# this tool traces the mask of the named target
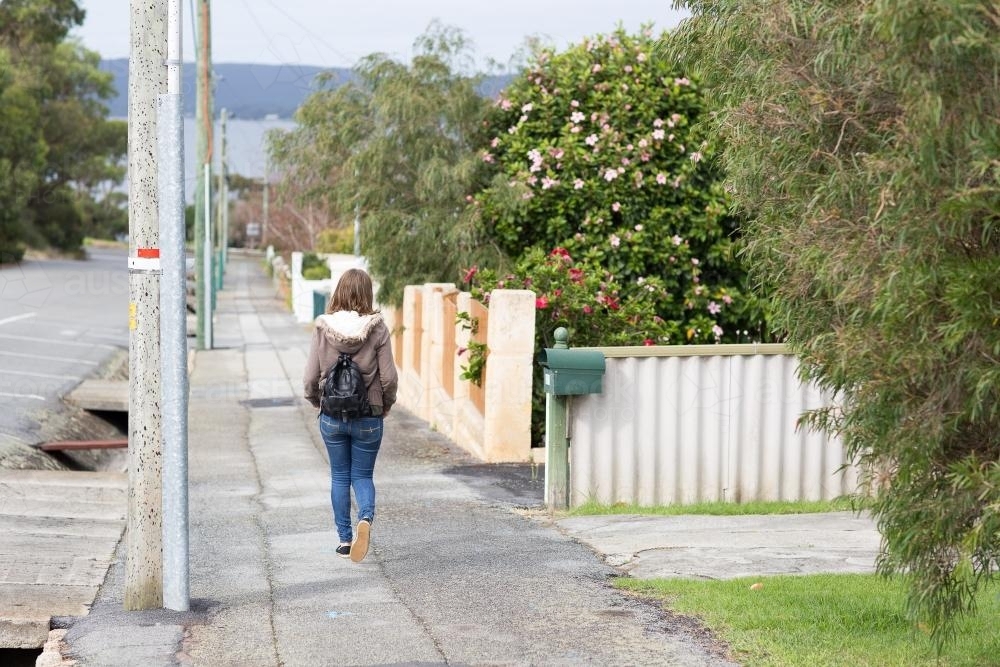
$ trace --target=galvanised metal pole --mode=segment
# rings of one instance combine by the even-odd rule
[[[216,248],[213,256],[214,266],[213,309],[217,307],[217,293],[222,290],[223,282],[224,260],[226,231],[224,227],[225,222],[226,194],[226,109],[220,110],[220,156],[217,183],[215,229],[215,238]]]
[[[212,239],[211,210],[211,190],[210,163],[206,162],[203,167],[204,173],[204,240],[202,261],[204,274],[206,278],[202,304],[199,304],[199,309],[204,309],[205,316],[204,321],[204,344],[202,349],[209,350],[213,349],[213,320],[214,282],[212,278],[212,256],[213,252]]]
[[[186,267],[182,100],[181,77],[182,61],[181,0],[167,0],[167,93],[159,96],[159,204],[163,274],[161,296],[163,463],[162,494],[163,518],[163,604],[166,609],[189,611],[189,535],[188,512],[188,390],[186,314]]]
[[[157,96],[166,90],[166,15],[164,2],[130,0],[130,46],[128,92],[129,270],[129,402],[128,436],[129,470],[124,608],[131,611],[158,608],[162,605],[161,451],[160,266],[158,191]]]
[[[221,239],[221,261],[219,289],[223,289],[224,281],[224,276],[228,263],[229,219],[228,161],[227,123],[228,113],[226,109],[222,109],[221,116],[221,158],[222,188],[220,194],[222,200],[221,219],[222,230]]]
[[[222,254],[221,244],[222,232],[222,215],[223,175],[220,159],[220,167],[217,171],[216,178],[216,189],[214,226],[213,269],[213,311],[217,306],[217,292],[221,290]]]

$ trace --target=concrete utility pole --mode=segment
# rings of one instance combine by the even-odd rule
[[[186,612],[190,604],[189,585],[188,475],[188,396],[186,302],[186,237],[183,159],[183,134],[181,72],[182,68],[182,0],[167,0],[167,94],[159,96],[159,159],[161,243],[163,254],[163,272],[161,293],[163,464],[162,489],[163,523],[163,606],[169,609]]]
[[[196,38],[197,50],[196,121],[198,129],[197,151],[198,183],[195,198],[195,246],[197,322],[197,348],[203,350],[212,348],[211,326],[212,302],[211,244],[205,247],[205,239],[211,235],[208,194],[210,185],[210,169],[212,150],[212,88],[211,84],[210,15],[209,0],[198,0],[198,34]]]
[[[165,63],[167,36],[165,3],[130,0],[130,39],[128,115],[129,229],[130,233],[129,264],[129,484],[124,608],[130,610],[158,608],[162,605],[161,458],[161,428],[159,406],[161,397],[160,358],[160,263],[158,201],[157,96],[166,92],[167,74]]]

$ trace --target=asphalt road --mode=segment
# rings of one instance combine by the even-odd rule
[[[91,250],[87,260],[29,260],[0,268],[0,437],[31,444],[39,442],[46,423],[64,408],[61,398],[85,378],[94,374],[118,352],[128,348],[128,279],[126,250]]]

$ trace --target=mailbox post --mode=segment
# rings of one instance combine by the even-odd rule
[[[545,348],[541,362],[546,396],[546,420],[545,439],[546,445],[545,488],[545,501],[550,511],[568,508],[570,496],[568,417],[568,412],[571,396],[602,392],[602,380],[605,370],[605,358],[601,352],[590,350],[569,350],[568,345],[568,331],[561,326],[554,331],[555,348]]]

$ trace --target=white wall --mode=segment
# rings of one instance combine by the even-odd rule
[[[331,278],[324,280],[305,280],[302,276],[302,252],[292,252],[292,309],[297,321],[301,323],[313,322],[314,316],[314,291],[321,291],[329,294],[336,285],[341,275],[350,268],[361,268],[367,270],[367,263],[365,258],[352,255],[340,254],[320,255],[325,258],[331,272]],[[376,284],[376,295],[378,288]]]

